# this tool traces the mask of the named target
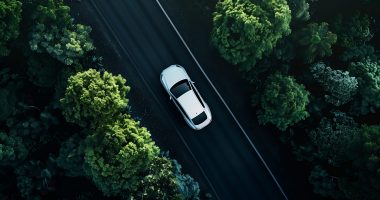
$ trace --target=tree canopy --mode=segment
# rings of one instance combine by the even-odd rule
[[[330,56],[332,53],[332,45],[336,43],[337,39],[337,35],[328,30],[328,23],[324,22],[319,24],[317,23],[311,23],[309,24],[299,32],[297,36],[299,44],[305,48],[307,48],[303,52],[304,58],[306,62],[311,63],[317,58],[322,58],[326,56]]]
[[[243,64],[243,70],[247,71],[251,69],[257,60],[268,54],[275,46],[278,40],[291,32],[289,25],[291,18],[291,13],[286,1],[284,0],[263,1],[245,0],[222,0],[217,3],[213,18],[214,25],[211,35],[211,40],[214,45],[219,51],[223,58],[234,64]]]
[[[48,0],[38,6],[32,16],[33,21],[35,24],[32,29],[31,35],[29,43],[32,50],[39,52],[45,52],[67,65],[73,65],[79,58],[83,57],[86,53],[95,49],[91,39],[89,35],[91,31],[90,27],[79,24],[74,24],[69,12],[70,12],[70,8],[63,4],[62,0]]]
[[[145,127],[141,127],[139,123],[127,116],[120,117],[122,118],[114,123],[98,127],[93,134],[86,138],[86,144],[84,160],[84,168],[86,173],[93,181],[98,188],[102,190],[105,195],[112,196],[119,194],[123,191],[128,192],[132,192],[136,190],[142,173],[147,170],[154,157],[158,155],[159,149],[152,140],[149,132]]]
[[[353,76],[357,77],[358,83],[358,91],[359,97],[354,104],[353,109],[357,114],[375,113],[376,109],[380,108],[380,65],[378,61],[373,61],[369,59],[367,59],[357,62],[353,62],[349,67],[349,71]]]
[[[9,54],[9,50],[7,46],[9,41],[16,39],[19,35],[19,26],[21,20],[22,4],[20,1],[16,0],[8,0],[4,1],[1,1],[0,4],[0,56],[6,56]]]
[[[354,142],[359,138],[360,132],[357,124],[352,117],[346,115],[345,113],[337,111],[333,111],[330,119],[326,117],[322,118],[319,125],[316,130],[314,130],[309,133],[311,140],[317,147],[323,159],[327,161],[330,164],[335,165],[339,165],[343,161],[345,161],[348,157],[349,151],[350,153]]]
[[[115,76],[108,72],[101,73],[93,69],[86,70],[88,71],[79,72],[68,79],[68,85],[66,89],[65,96],[60,100],[63,108],[63,113],[67,121],[70,122],[76,123],[82,126],[86,126],[90,124],[95,124],[99,122],[103,123],[110,120],[118,114],[122,109],[126,108],[128,101],[126,96],[130,89],[131,88],[125,85],[126,80],[119,75]]]
[[[357,91],[358,86],[358,82],[355,77],[351,77],[347,71],[336,70],[332,70],[330,67],[325,65],[325,64],[321,62],[315,64],[311,67],[311,71],[315,80],[323,86],[324,90],[329,93],[325,97],[326,101],[336,106],[340,106],[350,101]]]
[[[306,106],[308,105],[309,101],[309,93],[303,85],[297,83],[293,77],[281,75],[280,73],[276,73],[267,78],[262,96],[260,102],[261,106],[261,110],[258,111],[258,116],[259,122],[263,124],[270,123],[274,124],[281,130],[285,130],[289,126],[294,124],[301,120],[302,120],[309,116],[309,114],[306,110]]]

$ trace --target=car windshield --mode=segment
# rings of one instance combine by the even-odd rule
[[[170,90],[173,95],[177,98],[178,98],[185,93],[190,90],[191,90],[190,86],[187,80],[185,79],[183,80],[182,80],[175,84]]]
[[[203,112],[201,113],[192,119],[193,123],[196,125],[200,124],[206,120],[207,118],[207,116],[205,112]]]

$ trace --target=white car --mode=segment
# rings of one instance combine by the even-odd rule
[[[179,109],[185,120],[190,127],[196,130],[200,130],[206,126],[211,122],[212,118],[210,110],[208,106],[204,101],[188,75],[183,67],[179,65],[175,64],[170,66],[162,71],[160,78],[162,84],[177,108]]]

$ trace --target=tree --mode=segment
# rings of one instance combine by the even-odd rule
[[[290,76],[284,76],[279,73],[275,73],[268,77],[265,84],[263,93],[261,97],[261,110],[258,111],[258,119],[261,124],[271,123],[277,126],[280,130],[284,131],[287,127],[296,123],[299,121],[304,119],[309,116],[308,112],[306,111],[306,107],[309,102],[309,92],[305,90],[305,86],[298,84],[294,78]]]
[[[65,171],[65,175],[75,177],[80,176],[84,176],[85,174],[83,169],[84,157],[84,143],[83,145],[84,140],[79,134],[75,134],[70,137],[70,138],[63,142],[62,143],[59,151],[59,155],[57,159],[56,160],[58,167],[63,168]]]
[[[358,82],[355,77],[351,77],[347,71],[336,70],[332,70],[329,66],[327,66],[322,62],[312,65],[311,70],[314,78],[317,82],[323,86],[324,90],[329,93],[325,97],[326,101],[336,106],[340,106],[350,101],[357,91],[358,86]]]
[[[380,108],[380,65],[378,61],[371,61],[370,59],[366,59],[361,61],[351,63],[349,67],[349,71],[353,76],[357,77],[358,83],[358,92],[359,96],[356,100],[352,108],[356,114],[362,114],[375,113],[376,109]]]
[[[313,62],[317,58],[321,58],[326,56],[330,56],[332,53],[331,46],[336,43],[337,38],[336,34],[333,33],[328,30],[328,24],[325,22],[319,23],[321,24],[313,23],[309,24],[299,32],[296,36],[300,45],[304,47],[301,48],[306,48],[304,52],[303,51],[305,61],[309,63]]]
[[[353,62],[357,62],[365,59],[376,60],[378,56],[376,55],[374,47],[370,45],[363,45],[359,46],[356,46],[350,47],[344,51],[340,57],[342,61],[346,62],[350,61]]]
[[[183,199],[192,200],[199,200],[199,193],[200,191],[199,184],[190,176],[181,172],[182,167],[176,160],[172,160],[173,165],[174,169],[174,173],[176,177],[180,192],[183,198]]]
[[[21,20],[22,4],[20,1],[16,0],[7,0],[5,1],[1,1],[0,4],[0,56],[6,56],[9,54],[9,50],[7,47],[7,43],[12,40],[17,38],[19,35],[19,25]]]
[[[331,197],[335,195],[336,193],[337,186],[336,180],[332,176],[328,174],[328,172],[321,167],[322,166],[316,165],[312,170],[309,177],[309,181],[313,186],[313,188],[314,192],[324,197]]]
[[[315,130],[310,131],[309,135],[311,140],[318,149],[320,153],[322,159],[325,160],[330,164],[337,166],[348,158],[350,156],[346,156],[352,152],[354,142],[358,139],[360,132],[358,126],[352,117],[346,115],[344,112],[334,111],[331,113],[333,117],[329,118],[325,117],[321,119],[320,123]]]
[[[95,49],[91,39],[89,35],[91,31],[90,27],[79,24],[74,24],[69,12],[70,12],[70,8],[63,4],[62,0],[49,0],[39,5],[38,5],[36,10],[32,17],[35,24],[32,29],[31,38],[29,42],[31,49],[41,53],[46,52],[66,65],[73,65],[79,58],[83,57],[86,53]]]
[[[289,0],[288,2],[292,15],[292,19],[295,20],[302,21],[306,21],[310,19],[309,6],[310,8],[309,1],[310,0]]]
[[[141,180],[139,184],[139,188],[135,194],[134,194],[132,199],[142,199],[153,200],[157,199],[168,200],[172,200],[178,199],[176,200],[184,199],[180,193],[179,187],[177,181],[174,171],[172,163],[167,157],[156,156],[150,164],[147,170],[147,175]]]
[[[363,45],[370,40],[374,36],[370,29],[370,19],[368,15],[357,12],[351,15],[343,17],[342,15],[337,16],[331,26],[332,31],[337,34],[338,37],[337,44],[345,48],[350,48]]]
[[[214,45],[219,51],[223,58],[233,64],[243,64],[243,70],[248,71],[253,67],[257,60],[261,59],[265,55],[269,54],[276,44],[279,39],[291,32],[289,25],[291,18],[291,13],[287,4],[286,0],[261,1],[245,0],[224,0],[218,2],[213,16],[213,29],[211,35],[211,40]]]
[[[112,124],[104,125],[97,128],[94,133],[86,138],[86,144],[84,162],[84,169],[86,173],[93,181],[98,188],[107,196],[113,196],[119,194],[124,191],[128,193],[136,191],[140,179],[142,179],[141,174],[148,169],[149,165],[157,154],[159,153],[159,149],[151,139],[149,131],[145,128],[140,126],[139,122],[135,121],[128,116],[123,115],[120,119]]]
[[[26,199],[40,199],[41,196],[45,195],[50,192],[55,190],[54,181],[56,173],[56,166],[54,161],[50,155],[46,162],[41,162],[40,160],[34,161],[36,160],[30,160],[22,165],[18,166],[15,170],[15,174],[17,175],[17,186],[20,192],[22,197]]]
[[[11,73],[9,68],[4,68],[0,70],[0,120],[4,120],[6,119],[16,112],[16,107],[18,100],[18,95],[23,84],[18,79],[19,75]]]
[[[126,80],[119,75],[115,76],[108,72],[100,73],[93,69],[88,70],[83,72],[79,72],[69,78],[64,98],[61,99],[61,103],[63,108],[63,114],[68,122],[76,123],[82,126],[86,126],[91,123],[94,127],[98,123],[104,123],[113,119],[111,118],[114,117],[120,113],[122,109],[126,108],[128,101],[125,96],[131,88],[125,85]]]
[[[8,134],[4,132],[0,131],[0,165],[9,165],[16,164],[19,162],[24,160],[28,154],[28,151],[24,145],[21,137],[19,137],[13,134]]]

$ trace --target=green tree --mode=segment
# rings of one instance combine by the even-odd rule
[[[9,50],[7,46],[8,41],[15,39],[19,36],[19,25],[21,20],[22,4],[20,1],[16,0],[6,0],[0,2],[0,56],[6,56],[9,54]]]
[[[291,32],[289,25],[291,18],[291,13],[286,0],[259,1],[250,0],[222,0],[217,3],[215,11],[213,15],[213,29],[211,35],[211,40],[214,45],[219,51],[223,58],[234,64],[243,64],[243,70],[248,71],[253,67],[257,60],[261,59],[265,55],[269,54],[276,44],[279,39]]]
[[[322,159],[327,161],[330,164],[337,166],[343,161],[347,160],[349,156],[348,155],[353,149],[355,142],[359,138],[360,132],[358,126],[352,117],[346,115],[345,113],[337,111],[332,111],[332,117],[330,118],[325,117],[321,119],[320,123],[315,130],[310,131],[309,135],[311,140],[318,149],[320,153]]]
[[[67,65],[73,65],[78,59],[83,57],[86,53],[95,49],[90,36],[91,28],[80,24],[74,24],[69,12],[70,12],[70,8],[64,4],[61,0],[48,0],[37,6],[32,18],[35,23],[32,29],[31,36],[29,43],[32,50],[39,52],[45,52]]]
[[[357,91],[358,86],[358,82],[355,77],[351,77],[347,71],[333,70],[328,66],[322,62],[314,64],[311,68],[311,71],[315,80],[320,84],[321,84],[324,89],[328,93],[325,97],[326,101],[336,106],[340,106],[350,101]]]
[[[156,156],[152,161],[149,166],[147,170],[147,175],[140,181],[139,185],[139,189],[137,190],[137,194],[133,195],[133,199],[142,199],[153,200],[157,199],[166,200],[176,200],[184,199],[180,193],[179,187],[177,181],[174,171],[172,163],[167,157]]]
[[[322,166],[316,165],[312,170],[309,177],[309,181],[313,186],[313,188],[314,192],[324,197],[333,197],[336,192],[337,187],[336,178],[335,178],[328,174],[328,172],[321,167]]]
[[[176,177],[180,192],[183,198],[183,199],[192,200],[199,200],[199,194],[200,190],[199,185],[192,177],[187,174],[183,174],[181,171],[182,167],[176,160],[172,160],[174,169],[174,173]]]
[[[358,12],[355,13],[344,17],[341,15],[335,18],[334,22],[332,23],[331,30],[336,33],[338,37],[337,44],[345,48],[350,48],[363,45],[370,40],[374,36],[370,29],[370,19],[367,14],[362,14]]]
[[[24,160],[28,154],[28,151],[24,145],[21,137],[19,137],[13,134],[8,134],[4,132],[0,131],[0,165],[9,165],[16,164],[19,162]]]
[[[377,57],[374,47],[370,45],[363,45],[359,46],[354,46],[349,48],[344,51],[340,57],[341,60],[345,62],[351,61],[352,62],[357,62],[365,59],[376,60],[377,60],[378,55]]]
[[[88,70],[83,72],[79,72],[69,78],[64,98],[61,99],[61,103],[63,108],[63,114],[68,122],[76,123],[82,126],[86,126],[89,124],[95,125],[98,123],[104,123],[107,121],[113,120],[112,118],[119,114],[122,109],[126,108],[128,101],[125,96],[131,88],[125,85],[126,80],[119,75],[115,76],[108,72],[100,73],[93,69]]]
[[[65,170],[65,174],[72,177],[83,176],[85,175],[83,168],[84,158],[84,140],[79,134],[75,134],[65,141],[61,143],[61,145],[58,158],[56,160],[58,167],[62,168]]]
[[[122,191],[127,192],[133,192],[137,189],[139,181],[142,179],[141,174],[148,169],[150,163],[159,152],[158,148],[151,139],[149,131],[145,128],[140,126],[139,122],[135,121],[128,116],[124,116],[120,119],[112,124],[102,126],[97,129],[96,130],[93,135],[87,137],[86,141],[84,169],[86,173],[93,181],[98,188],[107,196],[113,196],[121,193]]]
[[[298,38],[298,41],[302,48],[307,48],[303,52],[304,57],[305,61],[309,63],[313,62],[317,58],[321,58],[326,56],[330,56],[332,53],[332,48],[331,50],[332,45],[336,43],[337,38],[336,34],[329,31],[327,22],[323,22],[319,24],[315,23],[310,23],[297,34],[296,33],[296,38]]]
[[[357,77],[359,87],[358,90],[359,97],[356,100],[352,108],[358,114],[362,114],[375,113],[376,109],[380,108],[380,65],[378,61],[371,61],[370,59],[366,59],[358,62],[353,62],[349,67],[349,71],[353,76]]]
[[[6,119],[15,113],[19,95],[23,84],[18,78],[19,76],[16,74],[11,73],[9,68],[0,69],[0,120],[4,120]]]
[[[289,0],[288,2],[292,15],[292,19],[295,20],[302,21],[306,21],[310,19],[309,6],[310,8],[309,1],[310,0]]]
[[[308,105],[309,101],[309,93],[303,85],[297,83],[293,77],[281,75],[280,73],[275,73],[268,77],[265,84],[263,93],[261,97],[261,110],[258,111],[258,119],[261,124],[271,123],[277,126],[280,130],[284,131],[287,127],[296,123],[299,121],[304,119],[310,115],[306,110],[306,106]]]

